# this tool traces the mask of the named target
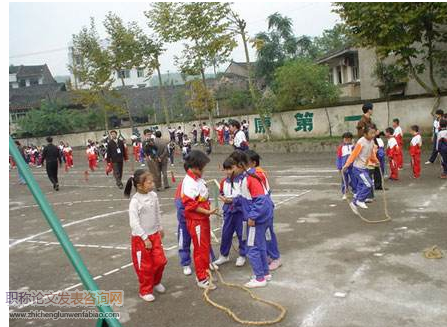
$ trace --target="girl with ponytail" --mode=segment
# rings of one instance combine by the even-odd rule
[[[131,251],[133,264],[140,284],[139,291],[139,296],[144,300],[149,302],[154,301],[153,290],[163,294],[166,290],[161,283],[164,268],[167,262],[162,245],[162,240],[164,233],[161,224],[161,216],[159,203],[157,195],[153,190],[154,184],[152,175],[146,170],[138,169],[128,180],[123,194],[129,199],[133,186],[137,192],[132,196],[129,206],[129,218],[131,230]]]

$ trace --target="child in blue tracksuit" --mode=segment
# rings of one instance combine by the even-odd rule
[[[382,180],[382,175],[385,175],[386,158],[386,154],[385,145],[381,137],[385,135],[382,131],[376,130],[376,136],[374,141],[377,147],[377,149],[376,156],[379,162],[379,163],[378,167],[375,167],[374,174],[374,186],[375,190],[381,190],[383,189]]]
[[[187,229],[185,217],[184,213],[185,209],[181,197],[182,183],[179,183],[175,195],[175,204],[177,211],[178,228],[177,230],[178,252],[180,263],[183,268],[183,272],[185,276],[191,275],[192,271],[190,266],[191,264],[191,257],[190,253],[191,241],[191,237]],[[213,262],[215,260],[215,256],[212,247],[210,249],[210,262]],[[209,268],[214,269],[218,267],[212,263]]]
[[[352,140],[353,140],[353,135],[349,132],[345,132],[342,136],[343,142],[337,148],[337,156],[336,163],[337,169],[341,172],[343,167],[351,153],[354,147]],[[352,170],[352,166],[349,166],[346,170],[342,175],[341,188],[343,194],[342,198],[344,201],[347,197],[348,186],[351,186],[352,193],[355,193],[355,183],[353,179]]]
[[[277,269],[282,266],[276,235],[274,231],[274,215],[272,215],[270,222],[269,220],[268,228],[266,232],[267,252],[269,263],[269,271],[273,271]],[[271,199],[271,193],[270,186],[268,181],[266,172],[260,167],[260,155],[253,150],[247,150],[245,152],[248,158],[248,172],[255,174],[260,178],[262,182],[268,193],[268,195]]]
[[[246,221],[244,221],[244,217],[242,209],[238,200],[238,196],[240,193],[241,184],[244,177],[244,168],[237,165],[233,158],[227,158],[223,164],[223,168],[226,172],[227,178],[223,179],[220,184],[220,199],[224,202],[223,209],[224,219],[222,229],[220,252],[220,257],[213,263],[220,265],[229,261],[229,254],[231,249],[233,234],[236,233],[239,243],[239,256],[236,261],[236,266],[240,267],[245,264],[246,248],[246,240],[243,240],[243,230],[246,230]]]
[[[244,219],[247,220],[248,231],[247,240],[247,256],[252,267],[254,275],[244,286],[250,288],[265,287],[268,281],[272,279],[269,270],[267,254],[266,233],[270,222],[273,218],[273,213],[274,205],[260,177],[246,170],[241,185],[241,194],[239,198],[244,214]],[[236,150],[230,156],[240,165],[247,167],[248,163],[248,159],[246,154],[240,150]]]

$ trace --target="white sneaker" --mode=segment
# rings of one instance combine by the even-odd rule
[[[174,164],[171,164],[171,167],[174,167]]]
[[[364,203],[366,202],[356,201],[355,205],[356,203],[356,207],[357,206],[364,209],[368,209],[367,205]]]
[[[269,275],[265,275],[264,277],[267,282],[271,281],[273,277],[271,274],[267,274]],[[251,279],[249,280],[256,280],[256,276],[251,276]]]
[[[245,287],[250,288],[258,288],[267,286],[267,281],[264,277],[264,280],[260,281],[256,280],[257,279],[252,279],[248,282],[244,284]]]
[[[140,295],[140,299],[141,297],[144,301],[151,302],[155,300],[155,298],[152,294],[148,294],[144,295],[144,296],[140,294],[139,297]]]
[[[154,286],[154,290],[158,292],[159,293],[164,293],[166,292],[166,288],[160,283],[160,284]]]
[[[183,274],[187,276],[188,276],[192,274],[192,271],[189,265],[187,266],[183,266]]]
[[[433,163],[429,161],[427,161],[426,160],[425,165],[429,165]]]
[[[347,195],[345,193],[344,195],[343,193],[342,200],[346,200],[347,199]]]
[[[216,285],[212,284],[211,285],[208,279],[206,279],[202,281],[198,281],[197,284],[199,288],[207,289],[208,287],[211,290],[213,290],[217,288]]]
[[[145,167],[147,165],[145,164],[141,164],[141,167]]]
[[[230,261],[228,256],[224,256],[220,255],[218,259],[213,262],[216,265],[220,265]]]
[[[209,264],[209,267],[211,271],[217,271],[219,269],[218,265],[213,262]]]
[[[357,207],[355,203],[351,202],[350,201],[349,205],[352,211],[357,215],[359,215],[359,212]]]
[[[242,256],[239,256],[236,260],[235,266],[240,267],[244,266],[245,262],[246,262],[246,258]]]
[[[371,198],[369,198],[365,200],[365,203],[372,203],[374,200]]]

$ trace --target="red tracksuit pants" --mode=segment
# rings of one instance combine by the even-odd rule
[[[389,178],[392,179],[397,180],[398,178],[398,163],[397,156],[398,158],[397,154],[396,156],[389,157],[390,174]]]
[[[135,147],[134,145],[133,149],[134,159],[135,161],[139,161],[139,154],[140,150],[139,147]]]
[[[162,277],[165,265],[168,263],[164,253],[161,240],[161,234],[158,232],[149,236],[152,246],[151,250],[146,248],[143,240],[138,236],[132,236],[131,241],[131,251],[133,264],[140,284],[139,291],[140,295],[153,294],[153,287],[161,282]]]
[[[88,161],[89,163],[89,167],[91,171],[94,171],[97,166],[97,160],[95,159],[90,159],[90,157]]]
[[[397,153],[396,162],[398,168],[402,169],[403,167],[403,153],[402,146],[403,145],[399,144],[399,148]]]
[[[211,236],[210,235],[210,223],[209,218],[205,219],[198,220],[194,219],[186,219],[187,229],[192,239],[194,248],[193,253],[193,257],[197,279],[201,281],[208,277],[207,270],[209,269],[210,259]]]
[[[419,178],[420,177],[421,167],[421,163],[420,154],[418,155],[412,155],[411,157],[412,163],[413,175],[415,178]]]

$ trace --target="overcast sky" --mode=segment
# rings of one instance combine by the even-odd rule
[[[149,8],[148,3],[117,2],[105,3],[9,3],[9,64],[17,65],[21,64],[28,65],[48,64],[53,75],[68,75],[68,52],[67,47],[71,39],[72,34],[77,33],[84,26],[89,24],[89,18],[94,17],[97,23],[98,31],[101,37],[106,37],[101,23],[109,10],[116,13],[125,21],[136,21],[142,27],[149,32],[143,12]],[[331,4],[327,2],[300,3],[290,2],[235,2],[233,7],[247,22],[248,30],[251,37],[258,32],[267,30],[266,18],[271,14],[277,12],[292,18],[295,35],[319,36],[323,30],[330,28],[341,19],[331,11]],[[161,58],[161,72],[174,72],[178,71],[174,64],[173,56],[182,50],[181,44],[166,45],[167,50]],[[239,46],[232,54],[232,59],[236,61],[244,61],[243,47]],[[220,67],[221,71],[226,67]],[[252,51],[252,61],[254,56]]]

